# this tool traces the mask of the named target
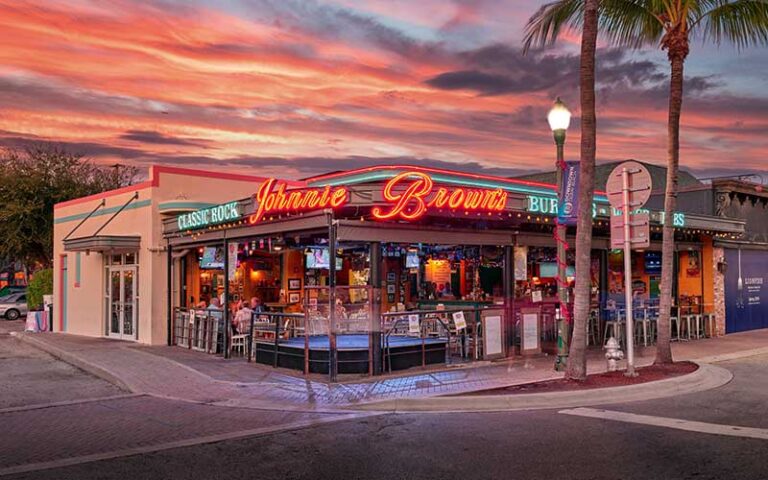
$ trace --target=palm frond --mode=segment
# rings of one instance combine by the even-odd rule
[[[529,20],[524,28],[523,53],[527,52],[534,46],[545,46],[553,44],[557,39],[564,28],[575,31],[580,30],[583,18],[584,4],[583,0],[560,0],[543,5]]]
[[[650,44],[657,44],[664,32],[664,23],[662,16],[666,9],[665,1],[631,0],[601,0],[600,19],[599,18],[601,34],[613,44],[635,48]]]
[[[711,8],[704,12],[692,23],[691,28],[698,30],[690,32],[703,40],[710,40],[719,45],[724,41],[731,42],[740,48],[756,45],[768,45],[768,0],[738,0],[734,1],[722,0],[706,0]]]

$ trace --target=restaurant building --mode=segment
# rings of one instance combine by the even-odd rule
[[[554,348],[557,267],[553,231],[557,210],[555,187],[550,183],[473,174],[414,166],[379,166],[323,175],[296,182],[276,179],[157,167],[150,169],[150,181],[127,188],[55,206],[55,230],[57,331],[126,339],[151,344],[175,344],[212,352],[244,352],[255,361],[312,372],[373,373],[460,358],[491,358]],[[725,280],[718,263],[723,251],[716,242],[741,239],[746,221],[681,210],[674,215],[679,263],[675,286],[680,316],[712,314],[709,335],[725,334],[725,318],[715,314],[726,301],[715,285]],[[590,324],[590,340],[598,344],[613,311],[622,310],[623,264],[621,253],[610,249],[609,234],[611,209],[603,192],[596,192],[593,214],[592,284],[594,319]],[[652,306],[659,295],[661,236],[660,212],[651,211],[651,247],[634,255],[633,291],[638,303]],[[241,302],[257,305],[248,328],[230,324],[238,315]],[[224,309],[210,308],[220,302]]]

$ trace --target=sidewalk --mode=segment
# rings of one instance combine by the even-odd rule
[[[519,358],[497,363],[427,372],[415,370],[396,377],[387,376],[353,380],[336,384],[286,374],[266,366],[247,363],[241,360],[228,360],[176,347],[151,347],[113,340],[60,334],[21,334],[22,338],[63,359],[133,392],[214,405],[301,411],[336,411],[351,406],[397,399],[428,397],[474,391],[558,378],[563,375],[553,370],[554,357]],[[768,329],[673,344],[673,352],[675,360],[716,361],[760,352],[768,353]],[[594,349],[589,352],[588,371],[595,374],[606,370],[602,350]],[[655,347],[641,348],[636,351],[636,366],[652,364]]]

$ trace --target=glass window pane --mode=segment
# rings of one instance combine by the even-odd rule
[[[111,256],[111,264],[114,265],[121,265],[122,263],[122,255],[116,254]]]
[[[134,253],[129,253],[125,254],[125,264],[128,265],[132,265],[136,263],[136,254]]]

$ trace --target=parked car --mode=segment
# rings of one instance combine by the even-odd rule
[[[8,320],[16,320],[22,315],[27,313],[26,293],[24,292],[10,294],[4,297],[0,298],[0,317],[3,317]]]
[[[26,292],[27,286],[9,285],[0,288],[0,297],[4,297],[16,293],[21,293]]]

